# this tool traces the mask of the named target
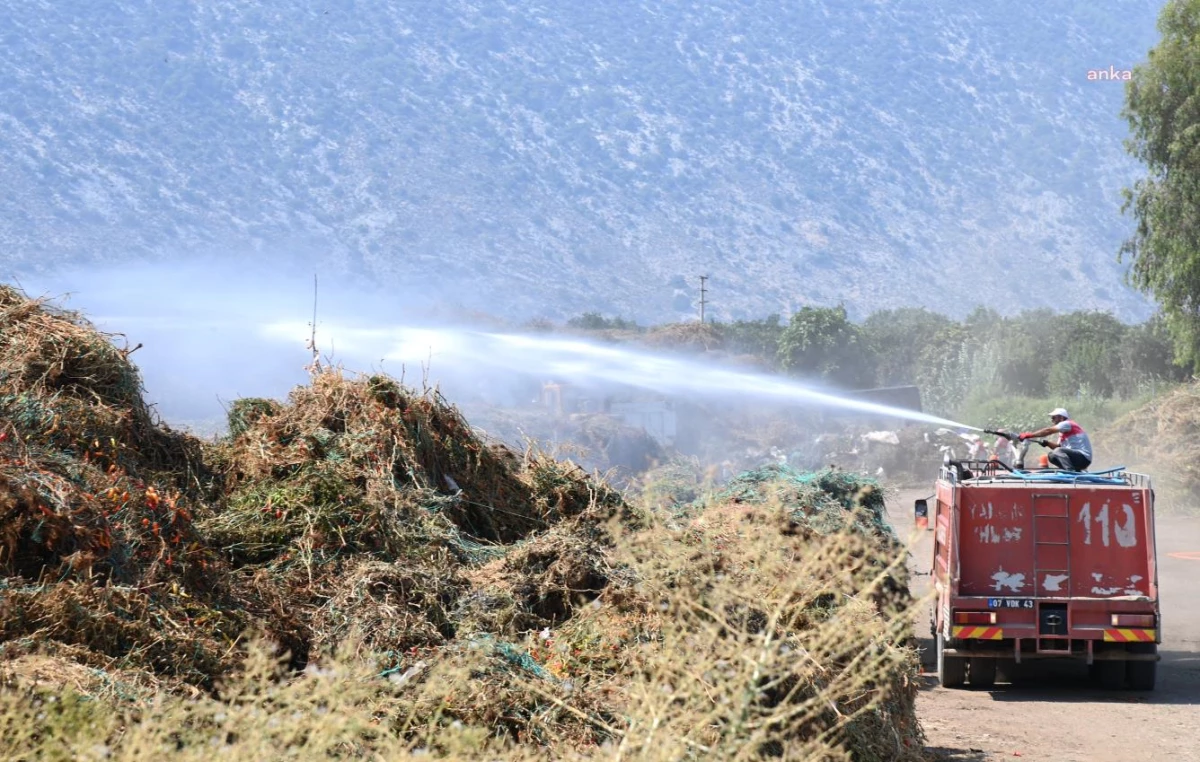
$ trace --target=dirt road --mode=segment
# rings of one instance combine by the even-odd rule
[[[928,737],[928,745],[938,759],[957,762],[1023,759],[1041,762],[1134,762],[1143,760],[1200,761],[1200,519],[1159,516],[1156,524],[1164,635],[1156,690],[1149,693],[1103,691],[1088,681],[1085,666],[1072,664],[1041,665],[1037,676],[1018,685],[998,684],[994,690],[944,689],[938,686],[933,668],[928,609],[917,612],[917,634],[920,639],[926,667],[917,708]],[[919,596],[928,590],[932,548],[931,532],[923,533],[912,542],[913,593]],[[901,537],[913,536],[912,500],[932,493],[932,488],[923,491],[903,490],[888,502],[889,517]]]

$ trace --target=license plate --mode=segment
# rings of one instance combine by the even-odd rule
[[[1034,609],[1034,600],[1026,598],[988,598],[988,608],[1015,609]]]

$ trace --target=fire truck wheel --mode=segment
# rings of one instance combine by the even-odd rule
[[[1122,660],[1106,660],[1094,662],[1096,676],[1100,683],[1101,687],[1107,690],[1118,690],[1123,688],[1126,675],[1126,662]]]
[[[986,689],[993,688],[996,682],[997,660],[993,658],[979,657],[971,657],[969,668],[969,678],[970,684],[973,688]]]
[[[950,688],[960,687],[964,684],[966,676],[966,658],[945,655],[946,645],[944,635],[938,633],[936,643],[938,675],[939,682],[943,687]]]
[[[1126,666],[1129,686],[1133,691],[1151,691],[1155,688],[1157,665],[1157,661],[1129,661]],[[1138,643],[1127,646],[1131,654],[1157,654],[1157,644],[1149,643]]]
[[[997,659],[996,670],[996,681],[1015,684],[1020,681],[1018,666],[1012,657],[1007,659]]]

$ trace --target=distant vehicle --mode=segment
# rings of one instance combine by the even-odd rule
[[[1154,689],[1161,631],[1155,550],[1153,491],[1148,476],[1116,470],[1094,473],[1047,470],[1013,471],[999,462],[946,461],[936,483],[935,506],[917,500],[916,516],[929,515],[934,538],[932,577],[938,598],[932,624],[936,644],[939,682],[945,687],[990,687],[1021,663],[1050,658],[1084,660],[1106,688]]]

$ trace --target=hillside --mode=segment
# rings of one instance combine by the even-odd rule
[[[1155,41],[1154,2],[970,4],[814,0],[786,4],[716,0],[701,7],[655,0],[546,6],[530,0],[300,6],[276,0],[147,5],[126,0],[85,6],[1,1],[0,80],[0,264],[17,272],[136,259],[184,260],[215,252],[262,260],[306,254],[395,286],[420,283],[424,291],[510,315],[560,317],[591,309],[657,320],[692,312],[694,275],[709,273],[714,315],[728,317],[844,301],[853,312],[916,304],[960,314],[983,302],[1008,313],[1022,307],[1110,308],[1125,316],[1144,316],[1147,304],[1122,286],[1115,252],[1128,227],[1119,214],[1119,190],[1137,170],[1122,152],[1121,83],[1087,81],[1088,69],[1129,69]],[[1031,290],[1028,273],[1059,272],[1052,289]]]

